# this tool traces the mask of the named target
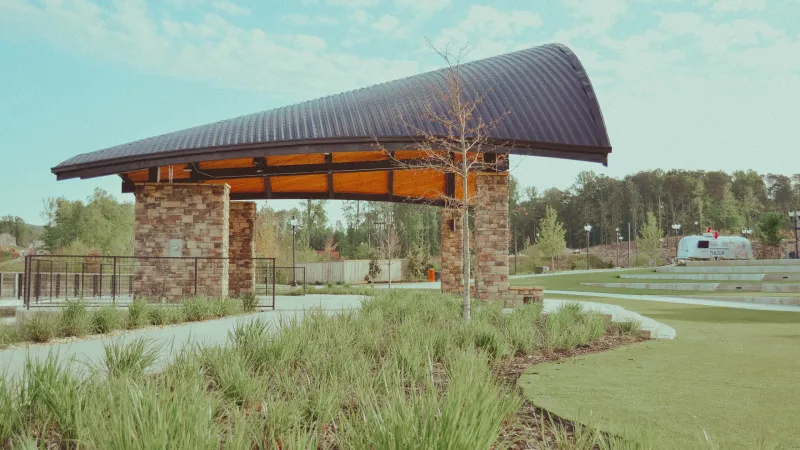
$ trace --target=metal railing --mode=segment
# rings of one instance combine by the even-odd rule
[[[210,297],[255,295],[259,299],[258,307],[275,309],[276,267],[274,258],[155,257],[74,255],[31,255],[26,257],[22,293],[25,307],[38,306],[60,306],[66,300],[81,299],[89,303],[126,305],[135,298],[143,298],[156,302],[179,302],[184,298],[200,296]]]
[[[24,285],[24,273],[20,272],[0,272],[0,299],[21,299]]]
[[[301,267],[281,266],[276,268],[276,292],[280,294],[286,294],[297,295],[301,292],[304,296],[307,292],[306,288],[307,284],[306,279],[306,267]]]

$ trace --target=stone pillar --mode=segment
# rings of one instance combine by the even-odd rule
[[[509,257],[508,253],[509,233],[508,200],[508,174],[484,174],[476,177],[475,239],[476,264],[475,273],[475,292],[477,298],[483,300],[504,298],[509,288]]]
[[[196,295],[223,297],[228,295],[229,209],[229,195],[230,189],[228,185],[147,183],[136,185],[134,253],[137,258],[131,262],[135,276],[133,290],[134,295],[175,300]]]
[[[256,202],[230,202],[229,233],[229,296],[239,296],[255,293],[255,268],[253,259],[255,255],[254,242],[254,227],[256,215]]]
[[[461,226],[462,222],[460,211],[453,209],[441,208],[441,267],[440,276],[442,293],[463,293],[462,228]]]

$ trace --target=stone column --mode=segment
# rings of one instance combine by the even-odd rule
[[[509,257],[508,253],[509,233],[508,202],[508,174],[489,174],[476,177],[476,195],[475,228],[474,232],[475,240],[476,263],[475,274],[475,289],[476,297],[481,300],[500,299],[506,295],[509,287]]]
[[[223,297],[228,295],[229,202],[229,185],[147,183],[136,185],[134,254],[137,258],[131,260],[127,269],[135,274],[133,290],[134,295],[179,300],[184,297],[199,295]]]
[[[442,293],[455,293],[459,294],[463,292],[462,226],[461,228],[462,220],[459,210],[443,208],[441,210],[441,267],[440,276]]]
[[[255,268],[253,259],[255,255],[254,244],[254,227],[256,215],[256,202],[230,202],[229,257],[229,296],[240,296],[255,293]]]

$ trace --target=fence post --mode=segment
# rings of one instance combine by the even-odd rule
[[[117,258],[115,255],[113,258],[113,264],[112,285],[112,303],[115,303],[116,287],[117,264]]]
[[[53,273],[54,269],[52,260],[51,262],[50,260],[50,275],[49,280],[50,294],[50,298],[51,302],[53,298],[53,290],[54,286],[53,279]]]
[[[103,275],[103,264],[101,259],[99,266],[99,288],[98,290],[100,299],[102,299],[102,295]]]
[[[4,275],[1,271],[0,274],[0,298],[2,297],[3,287],[3,283],[4,279],[3,278]]]
[[[198,282],[198,259],[196,256],[194,259],[194,295],[197,296]]]
[[[81,280],[79,274],[75,273],[74,276],[74,280],[73,285],[74,295],[76,298],[81,297],[83,296],[79,294],[79,288]]]
[[[51,301],[53,298],[57,298],[60,296],[61,284],[61,274],[56,272],[55,277],[55,297],[51,297]]]

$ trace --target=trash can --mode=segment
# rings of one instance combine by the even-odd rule
[[[429,268],[427,274],[427,281],[430,282],[434,282],[435,280],[435,271],[433,268]]]

